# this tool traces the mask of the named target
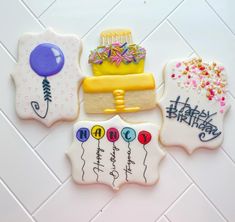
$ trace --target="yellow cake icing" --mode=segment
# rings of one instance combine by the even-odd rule
[[[95,76],[108,75],[117,75],[134,74],[143,73],[144,71],[144,60],[142,60],[138,63],[133,63],[125,64],[122,61],[118,67],[116,64],[108,62],[109,61],[103,61],[103,63],[101,64],[92,64],[92,69],[93,73]]]
[[[113,76],[109,75],[105,76],[87,77],[84,79],[83,86],[83,91],[88,93],[107,92],[111,92],[117,89],[120,89],[125,91],[142,90],[146,90],[155,89],[155,82],[152,74],[150,73],[141,73],[143,74],[123,75],[117,75]]]

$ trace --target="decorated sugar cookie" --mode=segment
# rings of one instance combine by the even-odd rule
[[[72,145],[68,149],[67,153],[72,165],[72,175],[75,181],[80,184],[87,184],[100,183],[108,185],[117,191],[121,185],[125,183],[135,183],[145,185],[153,185],[158,179],[158,167],[161,160],[164,156],[164,152],[160,148],[158,144],[158,136],[159,128],[154,124],[148,123],[134,124],[128,123],[122,120],[119,116],[116,116],[107,121],[101,121],[97,122],[91,121],[79,121],[74,126],[74,137]]]
[[[79,53],[81,50],[81,43],[78,37],[74,35],[60,35],[49,29],[42,33],[38,34],[26,34],[21,37],[19,41],[18,52],[18,61],[12,74],[16,87],[16,110],[19,116],[24,119],[35,119],[48,126],[59,120],[72,120],[76,118],[78,114],[78,96],[77,91],[82,77],[79,65]]]
[[[101,45],[91,52],[89,58],[89,62],[92,66],[94,77],[86,77],[83,84],[85,108],[87,113],[105,113],[109,114],[127,112],[135,112],[143,110],[151,109],[155,107],[155,81],[151,73],[144,73],[144,65],[146,53],[145,49],[138,45],[132,43],[131,30],[119,29],[117,30],[106,30],[101,33]]]
[[[163,97],[159,103],[162,110],[163,118],[163,123],[160,134],[160,138],[162,143],[167,146],[180,146],[185,148],[191,154],[196,148],[206,148],[213,149],[219,147],[223,140],[223,122],[224,116],[229,107],[228,98],[226,93],[227,81],[225,68],[221,64],[213,62],[208,63],[196,58],[195,59],[173,61],[167,64],[164,71],[165,85],[165,89]]]

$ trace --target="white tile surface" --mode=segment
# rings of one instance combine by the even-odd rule
[[[63,186],[43,207],[38,210],[34,216],[38,222],[50,222],[52,221],[61,222],[70,221],[68,222],[88,221],[93,218],[96,214],[107,202],[111,200],[113,193],[110,189],[101,185],[77,186],[71,179],[63,185]]]
[[[34,154],[29,146],[25,143],[23,141],[16,132],[9,124],[9,123],[0,112],[0,142],[1,146],[0,153],[0,176],[3,180],[10,188],[20,200],[27,209],[31,212],[35,210],[57,187],[59,184],[49,172],[43,165],[39,159]]]
[[[235,222],[234,210],[235,202],[235,159],[234,114],[235,98],[231,96],[232,107],[226,118],[223,148],[216,151],[199,150],[189,157],[182,149],[167,149],[171,156],[167,156],[161,164],[160,179],[158,184],[150,188],[142,188],[138,186],[123,186],[119,193],[114,193],[107,187],[98,185],[86,186],[79,186],[67,179],[70,175],[70,166],[64,153],[71,141],[71,131],[72,125],[68,123],[60,123],[48,129],[34,121],[23,121],[16,117],[14,104],[15,90],[9,74],[13,68],[14,63],[8,51],[16,58],[17,43],[19,36],[25,32],[37,32],[43,29],[43,25],[52,26],[58,31],[75,33],[81,36],[86,34],[83,40],[84,45],[81,60],[81,65],[86,75],[91,75],[91,70],[87,61],[90,50],[96,47],[99,41],[99,34],[103,29],[119,27],[132,28],[134,42],[143,42],[142,44],[147,50],[146,71],[155,72],[157,87],[162,83],[162,70],[164,63],[173,58],[180,57],[187,57],[192,53],[197,53],[204,58],[220,60],[226,66],[229,76],[229,89],[235,97],[235,77],[234,78],[235,45],[234,0],[214,0],[134,0],[102,0],[98,1],[80,0],[57,0],[52,4],[53,0],[0,0],[0,56],[1,62],[0,93],[0,177],[4,182],[0,181],[0,222],[27,222],[31,221],[44,222],[56,221],[61,222],[114,221],[186,222],[202,221],[207,218],[206,222],[215,222],[220,221]],[[146,115],[142,112],[140,119],[161,124],[161,111],[157,108]],[[135,116],[127,114],[122,116],[130,121],[135,120]],[[25,142],[24,138],[34,147],[35,151]],[[85,117],[82,112],[80,117]],[[98,116],[94,119],[102,118]]]
[[[17,0],[13,0],[5,1],[1,0],[0,3],[1,3],[0,12],[0,25],[1,29],[0,40],[8,49],[13,55],[16,59],[17,55],[17,46],[18,40],[21,35],[26,32],[38,32],[42,30],[42,26],[40,24],[29,12],[21,3],[21,2]]]
[[[1,208],[0,215],[0,221],[5,222],[13,222],[17,221],[24,222],[31,222],[33,221],[31,218],[25,211],[18,203],[16,199],[11,195],[7,188],[0,179],[0,194],[1,200],[5,200],[4,201],[0,201],[0,210]]]
[[[161,218],[155,222],[170,222],[164,217]]]
[[[234,135],[232,132],[234,131],[235,115],[235,102],[234,98],[230,96],[229,98],[230,100],[231,106],[229,112],[228,112],[226,117],[224,126],[225,130],[224,137],[224,142],[222,145],[223,149],[229,154],[230,158],[232,158],[235,163],[235,144],[234,146],[235,140]]]
[[[115,197],[102,211],[95,219],[96,222],[107,222],[111,220],[112,222],[125,221],[134,221],[139,222],[144,221],[148,222],[153,221],[161,215],[187,188],[190,184],[190,181],[181,170],[177,167],[169,156],[166,156],[162,162],[160,166],[160,179],[157,185],[153,187],[143,187],[132,185],[124,186],[118,194]]]
[[[163,82],[163,78],[162,71],[166,63],[171,60],[175,58],[187,58],[192,52],[192,50],[179,35],[169,24],[168,22],[165,22],[149,36],[142,44],[146,48],[147,52],[147,57],[145,65],[145,70],[148,72],[153,72],[155,75],[156,85],[159,86]]]
[[[231,92],[235,95],[235,88],[233,87],[235,84],[235,75],[232,74],[235,72],[234,60],[235,62],[235,40],[234,36],[221,21],[217,15],[213,11],[204,0],[188,0],[172,14],[169,18],[171,22],[190,44],[196,51],[200,56],[206,59],[211,60],[217,60],[224,64],[227,70],[229,79],[230,88]]]
[[[176,202],[172,208],[168,210],[166,214],[167,218],[169,218],[171,222],[189,222],[187,221],[194,222],[210,222],[208,221],[215,222],[224,222],[225,220],[219,215],[215,209],[195,186],[192,186],[180,199]]]
[[[39,0],[41,1],[35,0],[23,0],[23,1],[34,13],[38,18],[51,4],[55,1],[53,0]]]
[[[234,8],[235,10],[235,1],[227,0],[220,1],[216,0],[207,0],[207,1],[219,15],[228,27],[235,33],[235,14],[233,12]],[[232,8],[233,10],[231,10]]]
[[[39,154],[46,162],[50,168],[54,171],[61,181],[64,181],[70,176],[71,172],[70,164],[68,159],[65,154],[65,152],[71,144],[72,138],[72,127],[71,123],[68,124],[66,124],[58,126],[58,128],[53,131],[49,136],[44,139],[42,143],[38,144],[40,145],[36,147],[36,150]]]
[[[207,196],[223,214],[228,220],[232,222],[235,217],[234,204],[235,206],[235,179],[234,181],[235,173],[235,166],[233,162],[229,159],[221,149],[216,150],[212,151],[208,150],[198,150],[190,156],[185,153],[185,152],[178,148],[172,149],[170,151],[175,158]]]
[[[118,3],[118,0],[104,0],[94,1],[89,3],[83,0],[71,0],[68,5],[68,0],[61,0],[56,2],[48,9],[47,13],[43,14],[40,19],[45,25],[49,27],[53,27],[58,30],[69,32],[74,32],[80,36],[82,36],[97,22],[116,4]]]

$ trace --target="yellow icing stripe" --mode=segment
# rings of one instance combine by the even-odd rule
[[[105,92],[111,92],[118,89],[126,91],[143,90],[148,90],[155,89],[155,83],[153,75],[150,73],[144,73],[142,74],[123,75],[103,76],[89,77],[85,78],[83,84],[83,88],[84,92],[92,93]]]
[[[118,73],[119,75],[132,74],[143,73],[144,71],[144,59],[142,59],[137,64],[132,62],[128,64],[124,64],[122,61],[118,67],[115,63],[111,63],[107,61],[103,61],[103,63],[101,64],[92,64],[93,73],[95,76],[106,75],[115,75]]]

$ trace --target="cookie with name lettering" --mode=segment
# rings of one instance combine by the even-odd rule
[[[156,183],[159,177],[158,169],[160,161],[164,158],[164,153],[159,146],[158,139],[159,128],[155,124],[149,123],[140,123],[136,124],[123,121],[119,116],[116,116],[111,119],[106,121],[79,121],[74,125],[73,142],[67,151],[67,155],[69,158],[72,165],[72,175],[74,180],[79,184],[89,184],[100,183],[105,184],[111,187],[115,190],[118,190],[121,185],[125,183],[135,183],[145,185],[152,185]]]
[[[188,153],[192,153],[195,149],[202,148],[214,149],[220,146],[223,141],[223,123],[224,117],[230,106],[228,101],[227,90],[227,80],[225,68],[220,64],[216,62],[206,62],[199,58],[192,58],[194,59],[172,61],[167,64],[164,70],[165,86],[164,94],[159,103],[163,117],[163,124],[160,133],[160,141],[166,146],[179,146],[185,148]]]
[[[82,79],[82,75],[79,65],[79,58],[81,50],[81,41],[77,36],[68,34],[64,35],[56,33],[50,29],[49,29],[41,33],[29,33],[24,35],[19,39],[18,50],[18,61],[12,74],[16,88],[16,110],[19,117],[23,119],[34,119],[39,121],[48,127],[58,120],[72,120],[77,118],[79,109],[78,104],[78,88]]]

